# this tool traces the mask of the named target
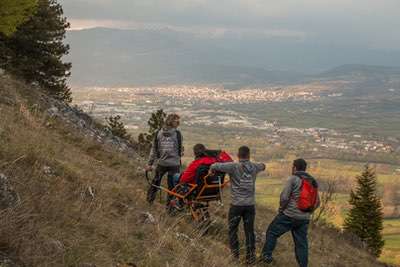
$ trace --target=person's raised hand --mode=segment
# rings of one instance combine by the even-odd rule
[[[145,170],[149,172],[153,170],[153,167],[151,165],[147,165],[145,168]]]

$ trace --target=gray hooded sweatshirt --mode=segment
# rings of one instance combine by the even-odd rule
[[[280,196],[280,206],[279,211],[289,217],[300,220],[309,220],[311,216],[312,212],[303,212],[297,208],[297,203],[300,193],[301,186],[302,182],[300,177],[296,175],[291,175],[288,179],[286,184]],[[296,173],[307,177],[307,176],[312,177],[308,173],[304,172],[300,172]],[[317,203],[317,208],[320,203],[319,195],[318,194]]]
[[[168,167],[180,166],[181,162],[181,156],[179,153],[179,147],[177,131],[174,127],[170,129],[161,129],[158,133],[156,140],[156,142],[153,142],[148,163],[149,165],[153,165],[153,164],[157,159],[157,164],[161,166]]]
[[[255,205],[255,185],[256,177],[258,173],[265,170],[266,166],[262,163],[254,163],[247,160],[240,160],[240,162],[216,163],[210,166],[210,170],[222,172],[226,173],[230,175],[231,183],[231,191],[232,205],[237,206],[248,206]]]

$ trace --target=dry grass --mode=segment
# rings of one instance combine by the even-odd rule
[[[53,121],[48,128],[48,118],[40,111],[42,107],[36,105],[39,101],[36,93],[22,84],[0,76],[0,172],[8,176],[21,199],[21,203],[15,207],[0,211],[0,250],[5,252],[26,266],[116,266],[120,263],[132,263],[138,266],[172,266],[176,267],[199,266],[234,266],[230,261],[230,254],[227,245],[227,205],[214,207],[212,212],[214,220],[207,235],[203,235],[193,224],[186,213],[176,217],[166,216],[163,205],[158,203],[149,208],[145,201],[146,184],[140,169],[142,163],[106,149],[98,144],[79,135],[60,122]],[[336,230],[317,228],[311,231],[311,266],[379,266],[366,252],[355,247],[345,240]],[[279,242],[276,257],[279,266],[295,266],[294,256],[291,239],[287,236]],[[266,208],[258,207],[257,216],[258,249],[264,242],[262,234],[272,219],[273,213]],[[142,215],[145,211],[151,212],[157,218],[155,223],[144,223]]]

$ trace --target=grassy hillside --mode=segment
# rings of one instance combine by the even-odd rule
[[[336,193],[326,215],[326,220],[338,227],[342,227],[346,214],[349,209],[349,194],[350,188],[354,187],[355,177],[361,173],[365,164],[363,163],[338,161],[334,160],[309,160],[311,166],[310,172],[318,178],[322,185],[328,181],[336,181]],[[389,193],[385,189],[385,185],[397,184],[399,180],[398,174],[395,170],[398,166],[383,164],[373,164],[372,166],[377,173],[379,193],[383,198],[383,202],[385,214],[383,236],[385,241],[385,245],[380,259],[385,262],[396,265],[400,265],[400,218],[396,217],[391,214],[392,208],[384,196]],[[288,161],[272,161],[268,164],[271,177],[259,179],[257,186],[258,190],[257,199],[260,203],[268,206],[277,208],[280,191],[285,181],[282,177],[286,177],[288,174],[282,174],[283,169],[291,163]]]
[[[231,266],[227,244],[227,225],[228,193],[223,207],[215,204],[212,212],[214,220],[207,235],[201,236],[186,213],[172,218],[166,215],[163,204],[157,203],[150,207],[145,202],[146,183],[142,174],[142,160],[134,156],[128,156],[101,144],[93,137],[86,137],[62,119],[49,116],[47,110],[52,108],[46,98],[40,91],[5,77],[0,77],[0,172],[6,176],[19,196],[19,204],[0,210],[0,252],[7,255],[22,266],[194,266]],[[363,250],[357,247],[357,242],[351,242],[336,230],[324,227],[314,227],[311,231],[311,266],[382,266]],[[275,266],[295,266],[291,237],[287,235],[278,245]],[[263,243],[263,233],[275,214],[261,205],[257,210],[257,245],[259,250]],[[154,216],[154,222],[146,221],[146,211]]]

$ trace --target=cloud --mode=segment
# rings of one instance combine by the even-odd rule
[[[105,24],[121,28],[128,27],[153,27],[157,25],[194,31],[233,32],[231,31],[244,32],[252,31],[256,32],[279,33],[305,37],[316,42],[322,42],[336,44],[346,44],[395,49],[400,49],[400,34],[399,30],[400,20],[398,13],[400,6],[400,0],[274,0],[61,0],[66,14],[76,26],[83,21],[91,21],[90,25],[100,25]]]

